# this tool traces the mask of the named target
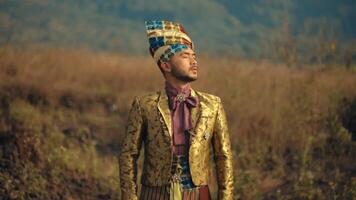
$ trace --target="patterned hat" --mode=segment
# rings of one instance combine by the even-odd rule
[[[192,41],[185,31],[185,30],[181,24],[168,21],[146,21],[145,24],[146,26],[147,36],[149,40],[150,47],[149,48],[151,55],[157,63],[159,60],[168,61],[171,56],[183,50],[188,48],[195,49]]]

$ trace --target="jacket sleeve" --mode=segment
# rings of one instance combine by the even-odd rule
[[[228,128],[225,111],[222,104],[220,98],[218,98],[218,110],[216,116],[214,128],[213,138],[212,139],[214,151],[214,158],[216,165],[217,178],[218,186],[218,200],[232,200],[233,198],[234,183],[233,176],[233,169],[232,158],[231,145],[229,135]]]
[[[121,199],[134,200],[138,199],[137,194],[137,162],[142,144],[142,136],[144,128],[144,120],[141,109],[139,99],[136,97],[133,101],[129,114],[126,128],[125,133],[124,141],[122,142],[120,155],[119,156],[120,180],[121,194]]]

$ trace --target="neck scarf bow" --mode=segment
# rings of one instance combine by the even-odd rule
[[[186,140],[185,131],[192,128],[191,116],[190,111],[192,107],[196,107],[198,103],[198,98],[191,96],[191,90],[189,86],[180,91],[171,85],[170,83],[166,82],[166,90],[169,100],[169,107],[171,111],[173,124],[173,140],[175,145],[180,145],[185,144]]]

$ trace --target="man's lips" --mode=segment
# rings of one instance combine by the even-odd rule
[[[198,67],[193,67],[189,70],[192,70],[197,71],[198,69]]]

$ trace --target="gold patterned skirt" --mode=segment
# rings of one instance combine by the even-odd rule
[[[140,200],[210,200],[210,196],[209,189],[207,185],[194,188],[195,189],[184,190],[178,189],[177,186],[180,187],[179,183],[171,183],[171,185],[159,186],[148,186],[142,185],[141,189]]]

